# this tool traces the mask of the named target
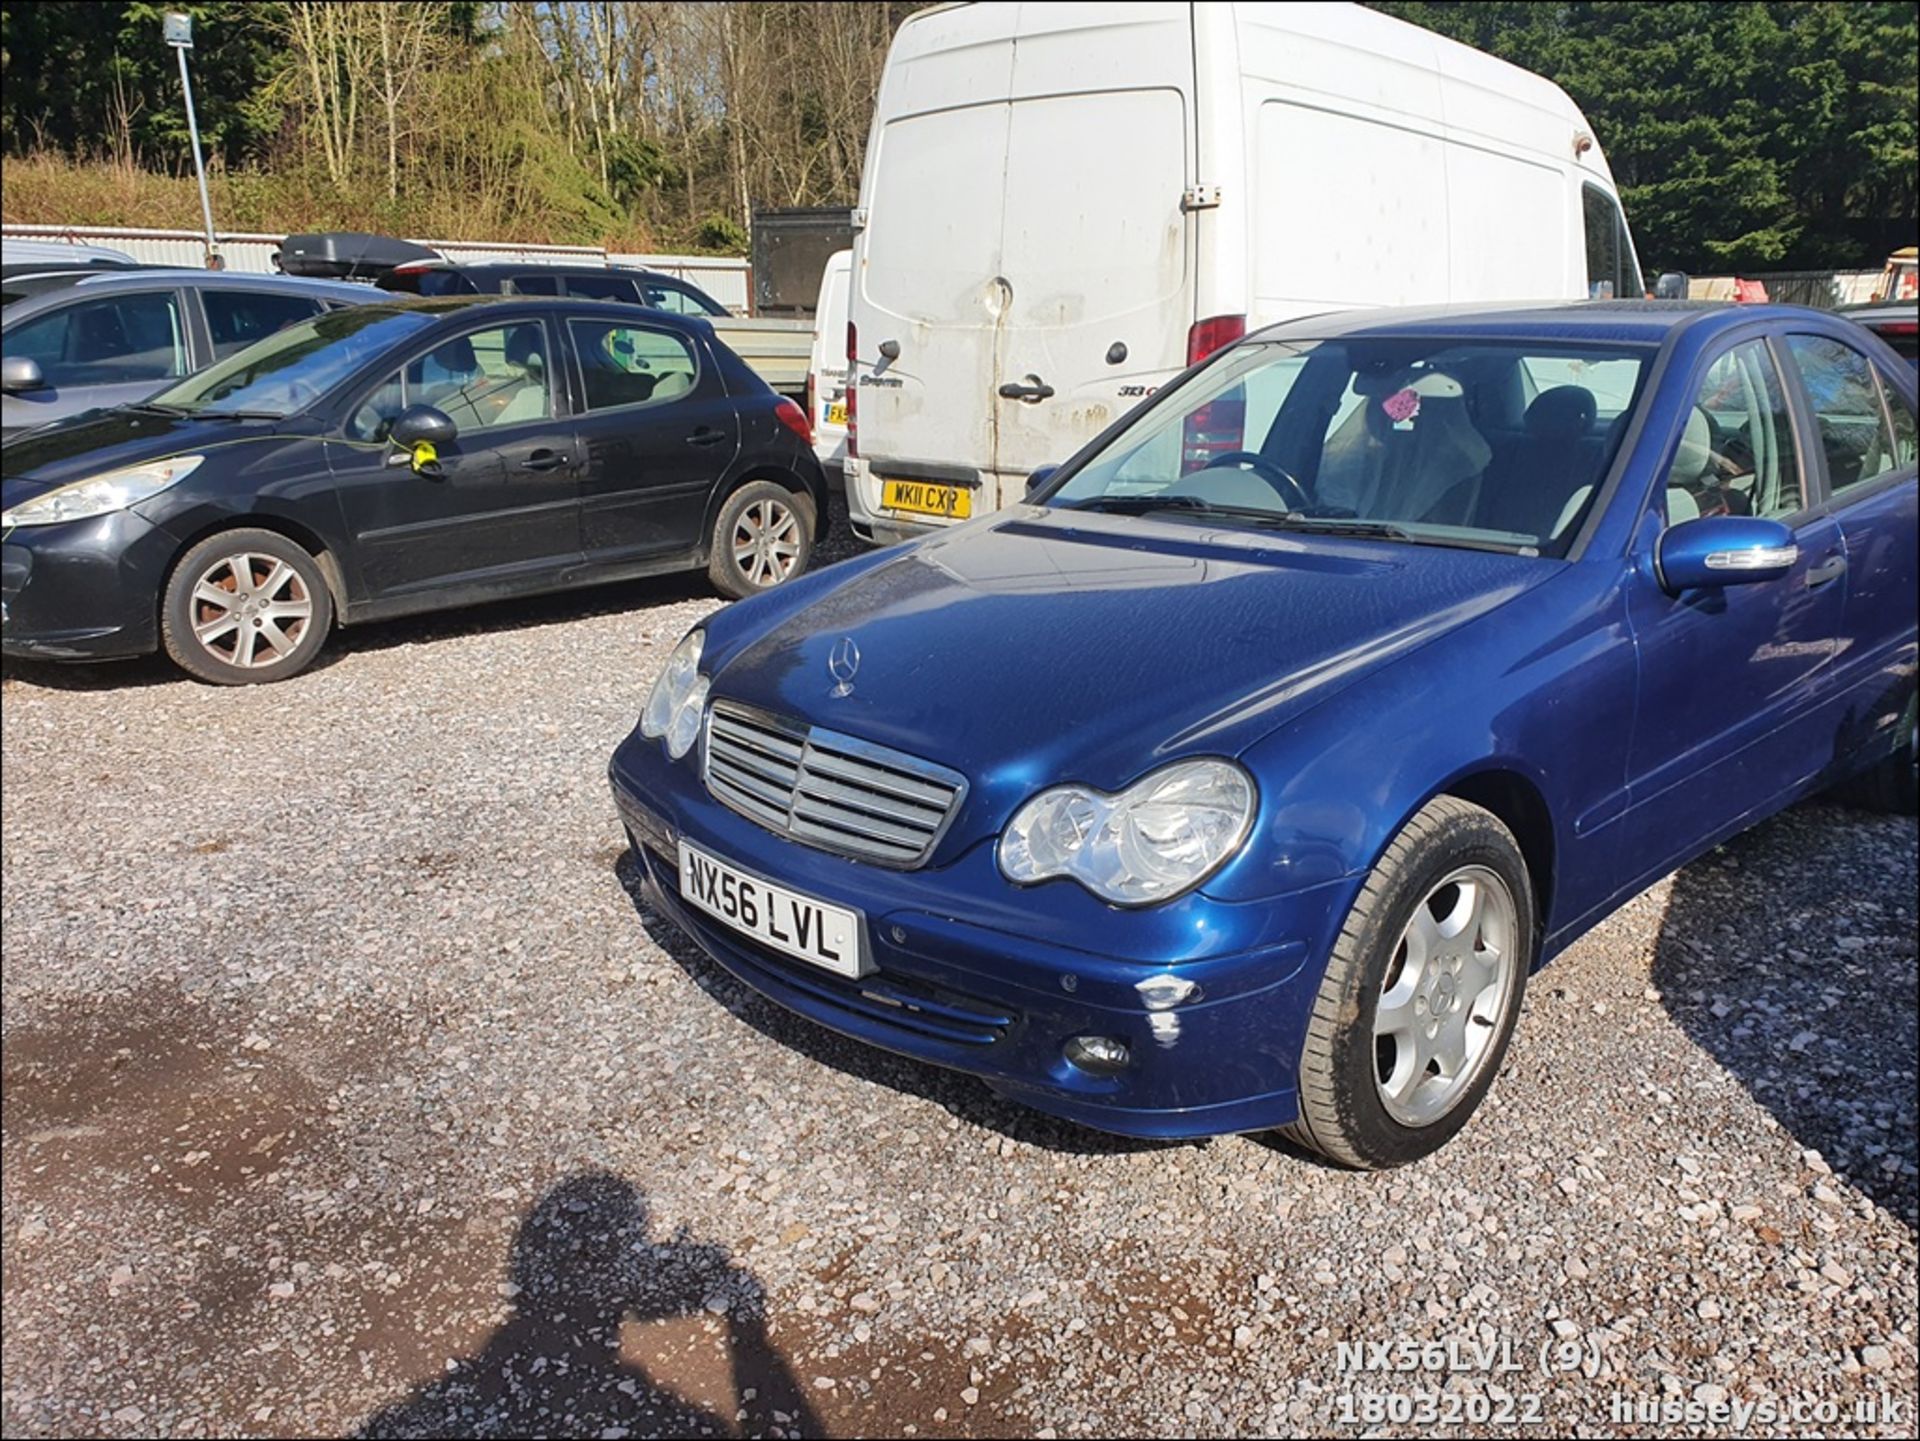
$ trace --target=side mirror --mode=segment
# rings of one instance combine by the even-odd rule
[[[1026,480],[1025,493],[1029,498],[1049,483],[1060,467],[1058,464],[1045,464],[1032,471]]]
[[[1664,590],[1676,595],[1691,589],[1715,588],[1777,579],[1787,574],[1799,559],[1792,530],[1775,520],[1740,516],[1718,516],[1684,521],[1666,528],[1655,545],[1655,571]]]
[[[24,356],[9,356],[0,361],[0,389],[9,394],[35,391],[45,388],[46,384],[42,371],[34,359]]]
[[[1662,300],[1683,300],[1688,298],[1689,288],[1689,277],[1683,272],[1667,272],[1660,275],[1655,283],[1654,298]]]
[[[457,437],[457,427],[445,413],[429,405],[418,404],[408,407],[396,418],[389,434],[393,442],[411,454],[414,474],[436,478],[442,473],[438,458],[440,447],[452,444]]]

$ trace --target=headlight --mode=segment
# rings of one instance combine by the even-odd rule
[[[674,650],[650,694],[643,710],[640,725],[642,735],[651,738],[665,738],[668,754],[676,760],[685,755],[697,738],[701,715],[709,688],[709,681],[697,671],[704,640],[703,631],[695,630],[686,636]]]
[[[1083,786],[1064,786],[1040,793],[1021,807],[1003,833],[998,848],[1000,867],[1009,879],[1023,884],[1070,875],[1096,896],[1119,905],[1139,905],[1169,900],[1200,883],[1241,846],[1251,822],[1256,798],[1251,778],[1238,766],[1225,760],[1206,759],[1178,763],[1153,772],[1116,796]]]
[[[64,485],[30,499],[0,514],[0,528],[53,524],[89,518],[125,509],[162,491],[191,473],[203,462],[200,455],[186,455],[117,470]]]

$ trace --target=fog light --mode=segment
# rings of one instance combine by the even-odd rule
[[[1126,1044],[1116,1038],[1090,1035],[1072,1038],[1063,1049],[1066,1059],[1077,1068],[1094,1076],[1113,1076],[1126,1069],[1130,1062],[1130,1053]]]

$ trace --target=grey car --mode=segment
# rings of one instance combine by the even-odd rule
[[[60,272],[50,269],[34,276],[8,274],[0,304],[0,429],[6,436],[91,409],[135,403],[292,323],[309,319],[325,310],[386,299],[370,286],[273,276],[163,268]]]

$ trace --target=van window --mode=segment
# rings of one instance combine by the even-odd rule
[[[1591,184],[1582,189],[1589,299],[1638,299],[1644,296],[1644,286],[1617,203],[1607,193]]]

